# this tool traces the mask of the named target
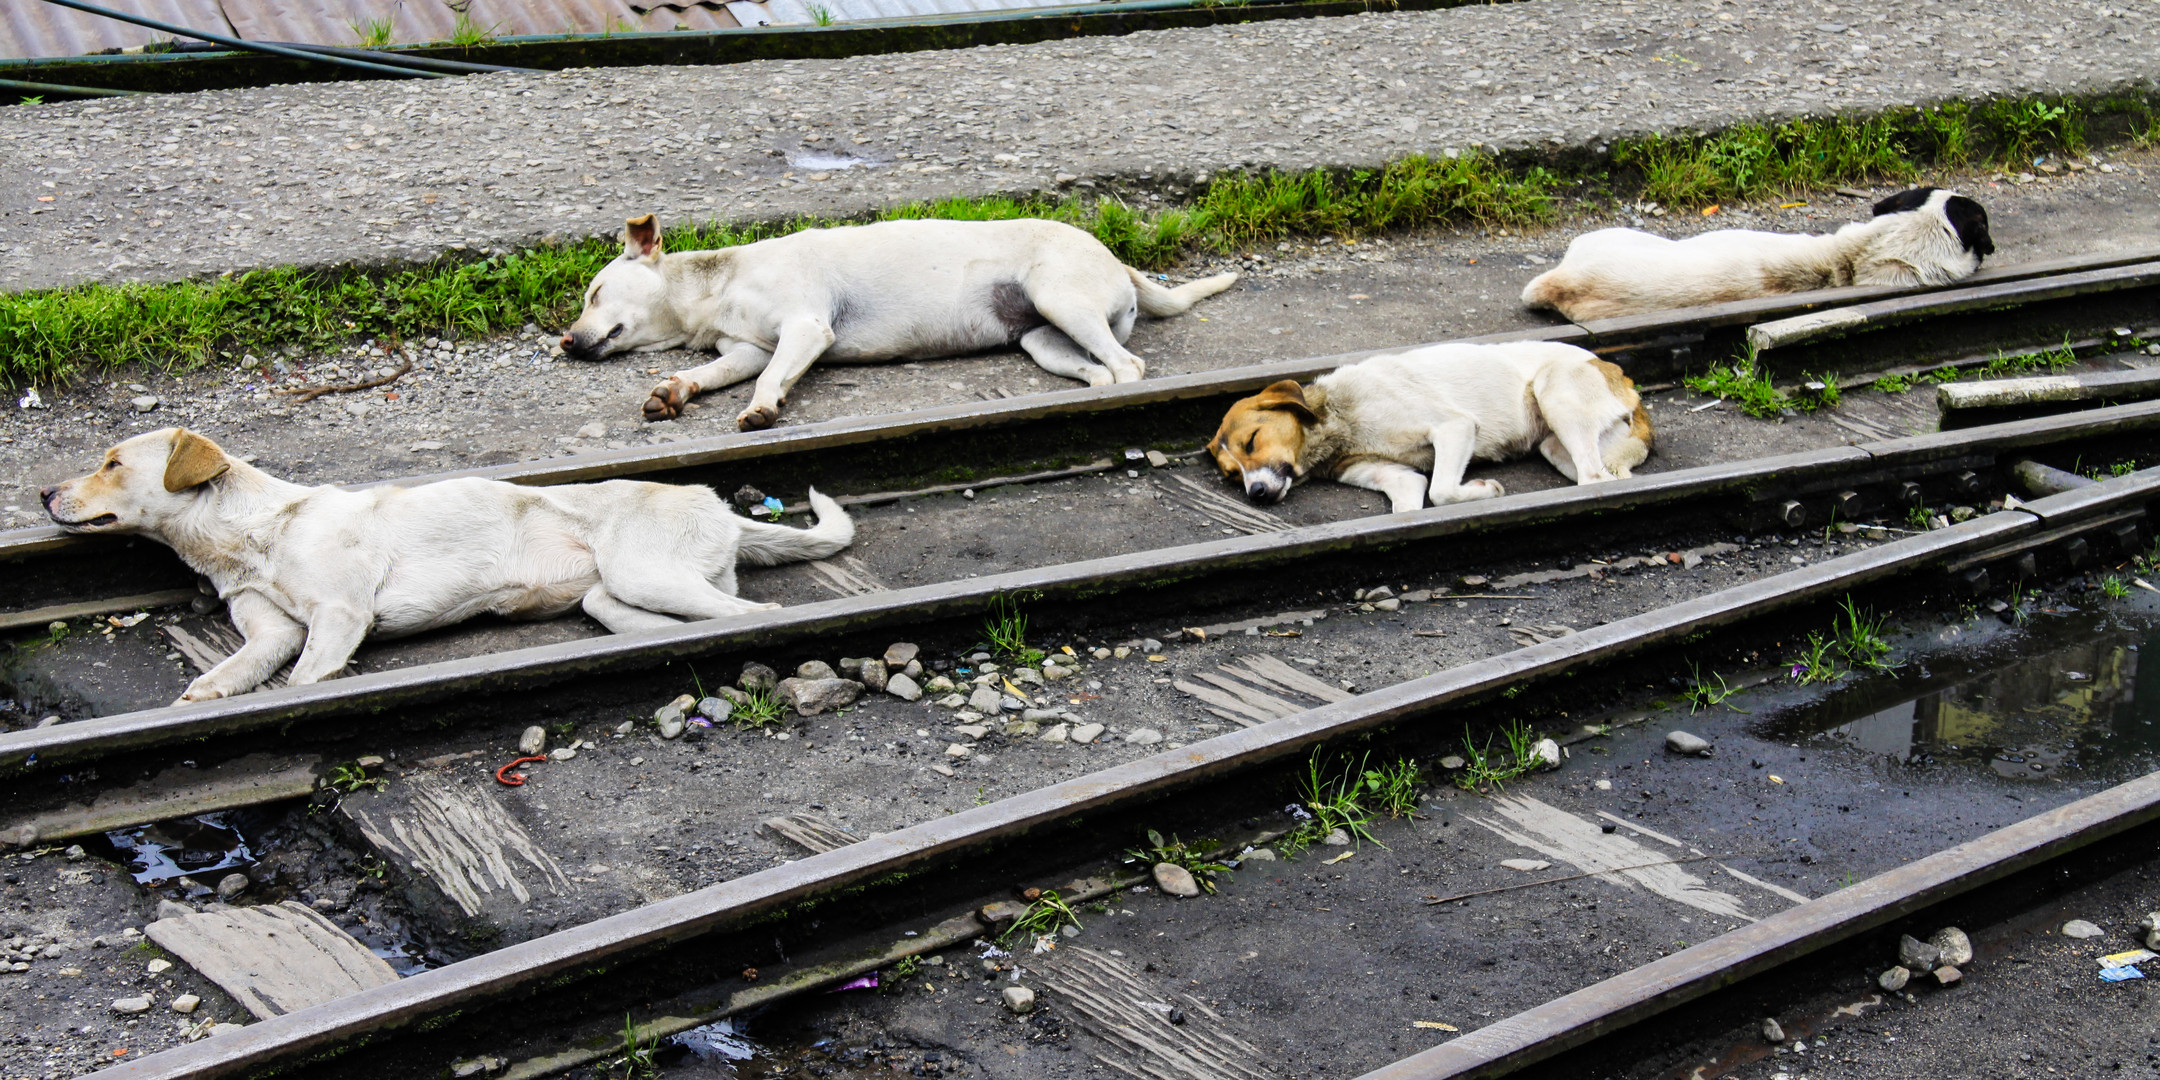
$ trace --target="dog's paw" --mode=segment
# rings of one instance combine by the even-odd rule
[[[743,431],[761,430],[771,427],[777,420],[777,407],[753,405],[737,416],[738,428]]]
[[[176,706],[190,703],[215,700],[228,696],[227,691],[219,687],[206,685],[199,682],[191,685],[175,703]]]
[[[643,408],[643,416],[649,423],[670,420],[680,415],[684,407],[697,391],[695,386],[677,377],[672,377],[654,388]]]
[[[1500,482],[1490,479],[1481,479],[1467,482],[1463,486],[1474,491],[1468,498],[1480,499],[1501,497],[1506,494],[1505,488]]]

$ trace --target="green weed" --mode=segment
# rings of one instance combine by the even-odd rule
[[[745,729],[762,731],[773,728],[785,728],[786,705],[770,690],[747,691],[746,700],[737,704],[728,718]]]
[[[899,960],[882,971],[879,989],[884,992],[898,990],[905,981],[916,976],[920,971],[921,965],[919,956],[910,955]]]
[[[820,5],[809,8],[812,16],[814,25],[822,27],[828,27],[834,25],[836,21],[836,17],[830,8]]]
[[[1912,376],[1906,375],[1889,375],[1878,378],[1870,384],[1872,389],[1883,393],[1900,394],[1909,390],[1913,384]]]
[[[1775,417],[1794,404],[1788,396],[1774,386],[1768,374],[1757,363],[1754,349],[1750,347],[1745,355],[1733,359],[1731,363],[1723,367],[1715,367],[1705,374],[1684,377],[1682,382],[1690,391],[1736,402],[1747,415],[1765,418]]]
[[[454,7],[455,17],[449,41],[453,45],[461,47],[474,47],[489,44],[495,41],[500,24],[482,26],[471,18],[469,7]]]
[[[1811,632],[1800,656],[1794,661],[1788,675],[1801,685],[1832,682],[1841,677],[1843,671],[1838,663],[1832,641],[1821,634]]]
[[[1730,686],[1719,673],[1712,672],[1708,681],[1704,678],[1698,665],[1691,664],[1691,675],[1689,684],[1683,692],[1683,697],[1689,704],[1691,714],[1721,705],[1738,692],[1740,688]]]
[[[1363,802],[1365,762],[1362,758],[1354,765],[1346,760],[1331,765],[1326,762],[1321,750],[1315,748],[1296,784],[1297,801],[1292,810],[1301,822],[1277,843],[1278,852],[1287,857],[1293,857],[1339,829],[1356,841],[1378,842],[1368,829],[1374,815]]]
[[[1534,730],[1520,720],[1510,720],[1499,733],[1504,745],[1496,750],[1490,735],[1482,746],[1473,742],[1467,730],[1464,739],[1464,767],[1455,779],[1457,786],[1467,790],[1482,793],[1503,791],[1505,783],[1535,771],[1539,764],[1534,749],[1539,739]]]
[[[1068,925],[1078,927],[1082,925],[1073,909],[1053,890],[1044,890],[1033,900],[1028,908],[998,939],[1000,946],[1017,937],[1022,941],[1031,941],[1038,937],[1056,934],[1061,927]]]
[[[1421,772],[1415,759],[1404,758],[1390,764],[1364,770],[1362,776],[1367,796],[1376,803],[1378,809],[1393,819],[1410,815],[1415,810],[1422,777]]]
[[[346,763],[335,766],[324,778],[324,786],[342,794],[349,794],[365,789],[371,789],[379,792],[387,790],[389,783],[386,778],[370,778],[363,767],[356,763]]]
[[[2100,589],[2105,597],[2112,600],[2122,600],[2130,596],[2131,588],[2121,577],[2114,575],[2108,575],[2101,580]]]
[[[2027,165],[2048,149],[2067,153],[2082,153],[2085,148],[2085,127],[2081,109],[2076,102],[2065,99],[2051,103],[2043,99],[2025,100],[1996,100],[1981,106],[1977,114],[1982,122],[1992,127],[2000,148],[1998,160],[2007,165]]]
[[[40,105],[45,103],[44,95],[26,95],[18,98],[18,104],[25,105]]]
[[[1151,867],[1161,863],[1170,863],[1186,869],[1205,893],[1216,893],[1215,875],[1230,873],[1232,869],[1225,864],[1205,858],[1200,850],[1208,845],[1187,845],[1174,835],[1166,841],[1159,832],[1151,829],[1146,832],[1147,845],[1126,850],[1123,861]]]
[[[983,625],[986,650],[1003,659],[1029,665],[1040,663],[1046,654],[1028,645],[1026,638],[1028,623],[1028,617],[1013,597],[1000,593],[993,597],[991,610]]]
[[[655,1035],[648,1039],[640,1038],[636,1025],[626,1013],[621,1047],[617,1055],[601,1066],[604,1076],[611,1080],[644,1080],[661,1074],[657,1054],[659,1047],[659,1037]]]
[[[363,18],[351,21],[347,24],[358,40],[359,46],[363,48],[381,48],[388,45],[394,38],[393,18],[386,16],[381,18]]]
[[[1927,531],[1931,529],[1933,515],[1927,507],[1923,505],[1908,508],[1905,519],[1908,526],[1915,531]]]
[[[1876,671],[1891,671],[1895,666],[1886,660],[1892,648],[1884,635],[1887,618],[1856,607],[1848,595],[1842,602],[1839,613],[1833,619],[1830,642],[1833,650],[1854,668]]]
[[[1789,406],[1804,412],[1811,412],[1818,409],[1835,408],[1840,404],[1842,388],[1835,375],[1827,373],[1819,376],[1803,374],[1803,382],[1789,398]]]

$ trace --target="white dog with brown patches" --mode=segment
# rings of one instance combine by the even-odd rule
[[[764,565],[829,557],[852,542],[854,525],[836,502],[811,490],[818,525],[804,531],[739,518],[710,488],[627,481],[534,488],[474,478],[355,491],[288,484],[227,455],[212,440],[186,429],[168,428],[130,438],[109,450],[99,470],[41,492],[51,520],[74,533],[141,533],[165,544],[216,586],[246,644],[191,684],[181,702],[213,699],[249,691],[298,655],[288,680],[293,686],[316,682],[342,667],[365,637],[409,635],[489,613],[522,620],[552,617],[579,606],[614,633],[778,608],[736,597],[736,562]]]
[[[1971,276],[1994,250],[1985,210],[1975,199],[1927,186],[1900,192],[1876,204],[1870,221],[1850,223],[1827,235],[1786,234],[1747,230],[1719,230],[1676,241],[1628,228],[1602,229],[1573,239],[1560,265],[1528,282],[1521,297],[1526,306],[1553,308],[1572,321],[1602,319],[1793,292],[1854,285],[1940,286]]]
[[[675,373],[654,389],[643,410],[648,420],[673,419],[694,395],[757,377],[753,399],[737,419],[743,431],[770,427],[791,389],[814,362],[865,363],[948,357],[1017,344],[1047,372],[1097,385],[1143,378],[1145,362],[1124,347],[1138,315],[1172,317],[1235,283],[1236,274],[1222,274],[1169,289],[1124,265],[1094,236],[1070,225],[1039,219],[992,221],[898,220],[860,226],[808,230],[729,249],[667,253],[652,214],[627,222],[623,254],[602,270],[588,287],[582,312],[561,341],[565,354],[595,361],[613,353],[686,348],[717,350],[715,362]]]
[[[1536,450],[1559,472],[1580,485],[1627,477],[1650,454],[1655,434],[1631,382],[1618,367],[1581,348],[1557,343],[1527,342],[1506,344],[1444,344],[1368,359],[1322,376],[1307,388],[1287,379],[1233,405],[1208,446],[1225,478],[1239,482],[1252,502],[1281,502],[1295,482],[1313,473],[1387,495],[1393,512],[1504,495],[1498,481],[1462,479],[1471,460],[1507,460]]]

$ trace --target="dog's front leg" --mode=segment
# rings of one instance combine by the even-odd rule
[[[710,363],[675,373],[655,387],[643,408],[643,415],[648,422],[670,420],[681,414],[689,401],[700,393],[724,388],[753,377],[768,367],[773,354],[750,342],[737,342]]]
[[[788,393],[820,355],[833,344],[835,337],[828,324],[820,319],[805,317],[790,320],[781,325],[772,358],[758,378],[750,406],[737,417],[740,430],[756,430],[769,427],[776,421],[778,412]]]
[[[1428,493],[1434,506],[1497,497],[1505,494],[1504,487],[1495,480],[1483,479],[1465,483],[1462,479],[1475,450],[1476,425],[1468,418],[1457,418],[1433,426],[1427,434],[1436,454]]]
[[[306,631],[306,644],[288,679],[288,684],[296,686],[315,683],[344,666],[363,640],[373,621],[372,614],[351,608],[326,606],[317,609]]]
[[[229,607],[230,618],[245,640],[241,648],[193,681],[176,704],[222,698],[254,689],[300,652],[306,635],[305,628],[268,600],[253,592],[241,592],[230,598]]]
[[[1336,476],[1336,480],[1349,485],[1380,492],[1388,496],[1392,513],[1412,512],[1423,508],[1427,485],[1426,475],[1409,466],[1389,461],[1365,460],[1350,465]]]

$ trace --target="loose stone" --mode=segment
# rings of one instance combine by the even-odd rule
[[[1775,1018],[1765,1018],[1762,1023],[1761,1028],[1764,1039],[1768,1042],[1774,1044],[1783,1043],[1787,1037],[1782,1027]]]
[[[956,689],[956,684],[949,678],[943,675],[934,675],[922,684],[926,693],[933,694],[939,694],[950,693]]]
[[[967,698],[966,703],[969,707],[987,715],[996,714],[1003,709],[1003,695],[995,689],[987,686],[976,688]]]
[[[221,878],[216,887],[216,895],[222,900],[231,900],[245,890],[251,884],[250,879],[243,873],[232,873]]]
[[[1087,744],[1094,742],[1105,730],[1104,725],[1097,723],[1086,723],[1072,727],[1069,738],[1072,743]]]
[[[1907,934],[1899,939],[1898,958],[1900,965],[1916,971],[1928,971],[1939,965],[1941,961],[1940,950]]]
[[[893,668],[904,667],[919,656],[919,648],[915,643],[897,642],[887,647],[882,658],[887,666]]]
[[[1198,897],[1201,893],[1201,889],[1191,873],[1183,867],[1173,863],[1164,862],[1156,864],[1153,869],[1153,877],[1158,887],[1166,894],[1183,897]]]
[[[1152,728],[1139,728],[1131,731],[1124,737],[1128,743],[1143,745],[1150,745],[1161,742],[1163,738],[1162,733]]]
[[[578,753],[576,749],[567,747],[552,750],[548,755],[551,760],[558,761],[566,761],[574,759]],[[679,734],[679,727],[680,721],[677,721]]]
[[[968,725],[956,725],[953,730],[958,733],[972,740],[979,740],[987,736],[989,728],[985,725],[966,724]]]
[[[752,693],[771,691],[778,683],[778,674],[773,669],[762,664],[753,662],[744,664],[738,683],[742,690]]]
[[[656,711],[653,717],[655,724],[666,727],[671,721],[679,733],[686,713],[695,707],[697,700],[694,696],[686,694],[677,697]]]
[[[794,677],[807,680],[828,679],[839,677],[832,666],[817,660],[810,660],[798,666]]]
[[[923,688],[904,673],[890,675],[884,685],[885,692],[906,701],[913,702],[923,697]]]
[[[1280,860],[1274,849],[1267,848],[1257,848],[1240,856],[1242,861],[1261,862],[1275,862]]]
[[[2160,950],[2160,912],[2153,912],[2147,914],[2143,920],[2139,923],[2137,928],[2143,937],[2145,947],[2149,949]]]
[[[535,725],[525,729],[518,742],[518,750],[521,756],[536,756],[542,753],[546,747],[547,733],[543,727]]]
[[[1937,948],[1941,964],[1961,968],[1970,964],[1973,958],[1973,949],[1968,935],[1958,927],[1947,927],[1930,936],[1929,943]]]
[[[1886,991],[1895,992],[1903,990],[1909,981],[1911,974],[1910,970],[1902,966],[1894,966],[1880,973],[1877,980],[1878,985]]]
[[[1943,965],[1934,970],[1933,975],[1939,985],[1946,986],[1953,985],[1962,980],[1962,974],[1959,968],[1953,966]]]
[[[1558,742],[1553,739],[1547,738],[1539,741],[1533,748],[1531,757],[1539,762],[1539,769],[1558,769],[1562,763],[1562,754]]]
[[[2086,920],[2078,919],[2065,923],[2061,929],[2062,935],[2075,939],[2088,939],[2103,936],[2104,931],[2096,925]]]
[[[1323,840],[1324,845],[1335,846],[1348,846],[1351,842],[1351,838],[1345,830],[1338,828],[1330,831]]]
[[[722,697],[707,697],[700,700],[695,707],[697,714],[717,724],[729,720],[735,707],[734,703]]]
[[[1521,872],[1534,872],[1544,870],[1551,866],[1550,861],[1526,859],[1510,859],[1501,861],[1500,866]]]
[[[125,1014],[137,1014],[145,1012],[151,1007],[151,999],[146,995],[118,999],[113,1002],[111,1007],[114,1011]]]
[[[1005,1008],[1016,1014],[1027,1014],[1032,1012],[1036,1005],[1035,991],[1024,986],[1008,986],[1002,990],[1002,1000]]]
[[[972,754],[972,750],[966,745],[955,743],[949,745],[946,751],[947,756],[955,758],[966,758]]]
[[[872,691],[883,690],[889,682],[890,674],[888,667],[881,659],[868,659],[863,662],[856,678]]]
[[[183,994],[176,997],[169,1002],[170,1010],[184,1015],[193,1013],[199,1006],[201,1001],[199,996],[192,994]]]
[[[1690,733],[1675,730],[1666,735],[1666,747],[1671,752],[1687,756],[1710,756],[1714,745],[1708,741]]]
[[[1449,771],[1454,771],[1462,769],[1466,763],[1462,756],[1450,754],[1441,758],[1439,763],[1442,768]]]
[[[797,677],[779,681],[775,692],[781,700],[795,708],[798,715],[811,716],[844,707],[856,701],[864,689],[863,684],[850,680],[835,677],[815,678]]]
[[[680,737],[686,729],[686,723],[677,712],[672,714],[656,719],[655,724],[659,735],[664,739],[672,740]]]

